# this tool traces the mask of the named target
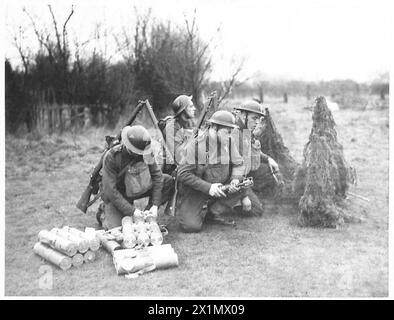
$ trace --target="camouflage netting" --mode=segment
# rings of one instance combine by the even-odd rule
[[[336,227],[342,223],[346,217],[344,212],[341,208],[341,203],[345,198],[350,184],[355,182],[355,171],[347,163],[344,158],[342,145],[337,140],[337,133],[335,129],[335,122],[324,97],[317,97],[314,104],[313,111],[313,124],[308,143],[305,145],[303,154],[304,158],[303,164],[296,170],[293,189],[295,194],[300,197],[299,204],[300,215],[299,220],[302,226]]]
[[[289,149],[285,146],[282,138],[276,127],[267,107],[265,110],[265,119],[262,123],[262,127],[257,129],[259,132],[258,136],[261,144],[262,151],[276,161],[279,167],[280,173],[275,175],[279,181],[278,188],[276,188],[274,194],[275,198],[280,201],[294,199],[294,196],[292,188],[292,183],[294,178],[295,170],[299,165],[291,155]],[[273,191],[272,187],[268,186],[266,191]]]

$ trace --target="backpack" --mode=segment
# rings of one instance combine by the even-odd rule
[[[175,170],[176,166],[175,164],[167,164],[166,162],[166,158],[164,155],[162,159],[162,172],[167,174],[171,174]],[[167,125],[168,121],[174,119],[174,117],[175,116],[171,115],[159,120],[158,121],[158,126],[161,131],[163,135],[163,139],[165,136],[165,129]],[[165,153],[164,146],[161,152],[163,152],[160,154],[165,155]]]

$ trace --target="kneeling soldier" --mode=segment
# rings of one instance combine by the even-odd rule
[[[209,120],[209,128],[198,136],[195,140],[191,140],[186,147],[185,156],[182,160],[178,168],[178,181],[180,182],[178,199],[177,204],[177,215],[180,226],[185,232],[199,232],[201,229],[206,216],[213,222],[229,225],[234,225],[234,223],[223,218],[222,214],[231,210],[236,206],[240,206],[245,197],[244,190],[241,190],[236,186],[242,178],[245,170],[242,157],[240,156],[236,147],[232,146],[230,140],[231,131],[236,128],[234,116],[229,112],[224,110],[215,112]],[[230,186],[227,194],[223,193],[222,184],[230,181]]]
[[[121,144],[117,145],[109,150],[105,156],[103,161],[102,196],[104,203],[103,214],[100,219],[104,228],[111,229],[121,225],[121,221],[124,216],[132,216],[134,212],[135,208],[133,204],[133,200],[146,197],[150,197],[148,207],[153,213],[157,214],[158,206],[168,201],[173,188],[173,180],[171,176],[162,173],[160,168],[154,158],[151,146],[151,139],[150,135],[146,129],[139,125],[123,127],[121,134]]]
[[[240,130],[234,130],[233,135],[233,139],[235,143],[239,143],[239,149],[240,153],[243,157],[246,169],[245,174],[251,176],[254,180],[255,183],[253,188],[255,191],[259,191],[264,187],[275,188],[275,181],[271,172],[278,172],[279,170],[278,165],[275,160],[262,152],[260,142],[254,135],[255,130],[264,115],[261,105],[254,101],[249,101],[233,109],[239,112],[236,115],[236,123]],[[251,213],[254,215],[261,215],[263,210],[263,206],[255,193],[250,189],[247,194],[251,201],[254,208]]]

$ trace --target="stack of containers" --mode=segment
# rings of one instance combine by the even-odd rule
[[[163,236],[157,221],[157,216],[148,211],[141,211],[136,209],[133,216],[127,216],[122,219],[122,226],[108,231],[108,232],[99,231],[98,233],[103,246],[113,257],[113,261],[118,275],[125,274],[129,276],[134,276],[157,269],[164,269],[178,266],[178,257],[171,245],[169,244],[162,245],[163,241]]]
[[[142,248],[150,246],[160,246],[163,242],[163,236],[157,221],[157,215],[153,215],[150,211],[141,211],[136,209],[133,216],[125,216],[122,220],[122,226],[112,229],[107,232],[101,231],[97,232],[97,235],[102,245],[112,256],[115,250],[124,249]]]
[[[126,230],[133,230],[136,237],[136,246],[142,247],[146,247],[149,245],[161,245],[163,242],[163,238],[162,233],[158,224],[157,223],[157,214],[154,215],[151,211],[141,211],[136,209],[133,216],[134,220],[134,224],[132,224],[130,228],[126,228]],[[125,222],[130,223],[130,218]],[[131,248],[126,246],[125,246],[125,248]],[[131,217],[125,217],[126,219]],[[123,220],[122,223],[123,226]]]
[[[96,235],[94,228],[86,228],[85,233],[77,229],[66,226],[61,229],[59,228],[53,228],[51,231],[43,230],[38,234],[39,242],[35,244],[33,249],[36,254],[64,270],[70,269],[72,266],[77,267],[81,266],[84,262],[87,263],[94,261],[96,257],[95,252],[100,248],[100,242]]]

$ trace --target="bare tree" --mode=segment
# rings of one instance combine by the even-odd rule
[[[210,70],[212,66],[212,57],[208,52],[211,41],[204,43],[199,36],[199,31],[196,22],[196,11],[195,9],[191,22],[185,15],[185,23],[187,35],[185,45],[185,50],[187,65],[187,71],[193,96],[197,105],[201,105],[201,93],[206,84],[207,78],[207,74]]]
[[[250,79],[250,77],[246,77],[241,80],[239,78],[240,73],[242,72],[244,64],[244,60],[240,60],[235,66],[231,75],[229,79],[222,82],[222,88],[221,92],[220,97],[218,100],[218,104],[219,104],[230,95],[234,88],[238,87]]]

